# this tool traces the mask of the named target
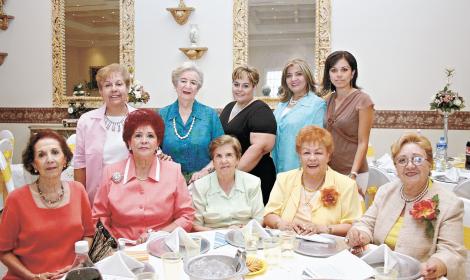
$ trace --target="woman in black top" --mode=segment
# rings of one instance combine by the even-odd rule
[[[267,203],[271,190],[276,178],[275,166],[269,152],[274,148],[276,133],[276,121],[272,111],[267,104],[262,101],[254,99],[254,90],[259,80],[259,74],[257,70],[249,66],[236,67],[232,74],[232,90],[234,101],[225,106],[220,116],[220,120],[226,134],[235,136],[241,144],[242,148],[242,156],[238,165],[238,169],[253,174],[261,179],[263,198],[264,203]]]

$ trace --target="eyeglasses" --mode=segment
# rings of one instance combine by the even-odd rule
[[[416,166],[421,166],[427,159],[421,156],[412,156],[411,159],[405,156],[401,156],[403,157],[399,157],[396,161],[396,165],[397,164],[401,166],[406,166],[411,161]]]

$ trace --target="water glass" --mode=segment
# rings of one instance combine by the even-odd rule
[[[192,236],[192,239],[196,246],[185,246],[185,256],[186,260],[199,255],[201,251],[201,249],[202,237],[198,236]]]
[[[178,253],[173,252],[169,252],[162,255],[161,259],[163,263],[163,269],[165,277],[164,278],[166,279],[177,280],[181,279],[181,275],[183,270],[183,264],[181,255]]]
[[[141,273],[138,273],[134,279],[137,280],[158,280],[158,275],[156,273],[152,272],[145,272]]]
[[[386,270],[385,269],[384,267],[376,267],[375,270],[376,273],[375,278],[377,280],[393,280],[398,278],[398,271],[394,269],[390,269]]]
[[[280,238],[278,237],[270,237],[268,238],[264,238],[263,241],[263,246],[264,256],[266,260],[269,265],[276,265],[279,263],[281,256],[281,247]]]
[[[293,257],[294,255],[294,245],[296,238],[296,234],[295,232],[291,230],[286,230],[288,231],[282,231],[280,235],[281,249],[281,253],[282,257]]]
[[[257,254],[258,247],[259,235],[256,233],[249,233],[251,234],[246,234],[244,237],[244,242],[246,254],[248,256],[253,255],[251,256],[256,256]]]

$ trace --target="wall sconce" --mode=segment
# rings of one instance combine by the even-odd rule
[[[9,21],[10,20],[14,19],[14,16],[4,14],[3,8],[5,0],[0,0],[0,29],[4,30],[8,29],[8,25]]]
[[[175,20],[178,24],[183,25],[187,22],[191,12],[195,10],[193,7],[186,7],[186,6],[183,0],[179,0],[179,6],[175,8],[167,8],[167,12],[168,10],[172,15]]]
[[[0,52],[0,65],[2,65],[6,57],[7,55],[8,57],[8,53]]]
[[[187,48],[178,48],[191,60],[195,60],[201,58],[205,53],[208,49],[207,47],[198,47],[199,35],[199,29],[197,24],[192,24],[190,25],[189,38],[191,43],[191,47]]]

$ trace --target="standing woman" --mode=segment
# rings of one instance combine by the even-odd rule
[[[326,102],[315,94],[315,83],[310,69],[306,61],[299,59],[294,59],[287,62],[283,70],[281,83],[282,89],[281,102],[274,112],[275,118],[277,122],[277,136],[275,146],[273,152],[273,157],[277,172],[283,172],[300,167],[300,160],[297,154],[291,151],[295,151],[295,139],[300,129],[308,125],[315,125],[323,128],[323,120],[326,109]]]
[[[276,178],[276,173],[274,163],[269,154],[274,146],[276,135],[276,121],[272,111],[267,104],[262,101],[254,99],[254,91],[259,80],[259,73],[255,68],[248,66],[240,66],[235,69],[232,74],[232,93],[235,100],[224,107],[220,117],[223,127],[226,134],[235,136],[240,142],[242,149],[242,154],[238,164],[238,169],[253,174],[261,179],[261,185],[264,203],[267,203],[271,190]]]
[[[130,75],[128,71],[124,66],[117,64],[111,64],[100,69],[96,76],[100,94],[103,99],[104,103],[100,108],[88,112],[81,116],[78,122],[76,133],[77,139],[74,157],[74,174],[75,180],[80,182],[85,185],[91,204],[93,203],[95,194],[101,181],[103,166],[118,162],[128,157],[128,152],[126,145],[122,139],[123,128],[123,124],[129,112],[136,110],[127,105],[130,82]]]
[[[198,179],[208,174],[212,166],[208,150],[209,145],[212,140],[224,134],[224,132],[216,111],[208,106],[202,104],[195,100],[196,95],[203,84],[203,72],[194,64],[188,62],[179,67],[172,72],[172,82],[175,88],[177,95],[177,99],[174,103],[163,108],[159,112],[165,123],[165,129],[167,132],[164,136],[162,145],[162,149],[164,153],[172,157],[173,160],[181,164],[183,175],[188,183]]]
[[[366,157],[370,133],[373,121],[374,113],[374,104],[370,97],[359,88],[356,84],[358,73],[357,64],[356,60],[352,54],[346,51],[336,51],[329,55],[326,60],[324,71],[323,90],[331,90],[332,94],[327,99],[327,112],[325,116],[324,124],[327,130],[333,135],[335,150],[332,155],[330,163],[330,167],[343,174],[347,175],[356,180],[362,192],[366,188],[368,179],[368,168]]]

